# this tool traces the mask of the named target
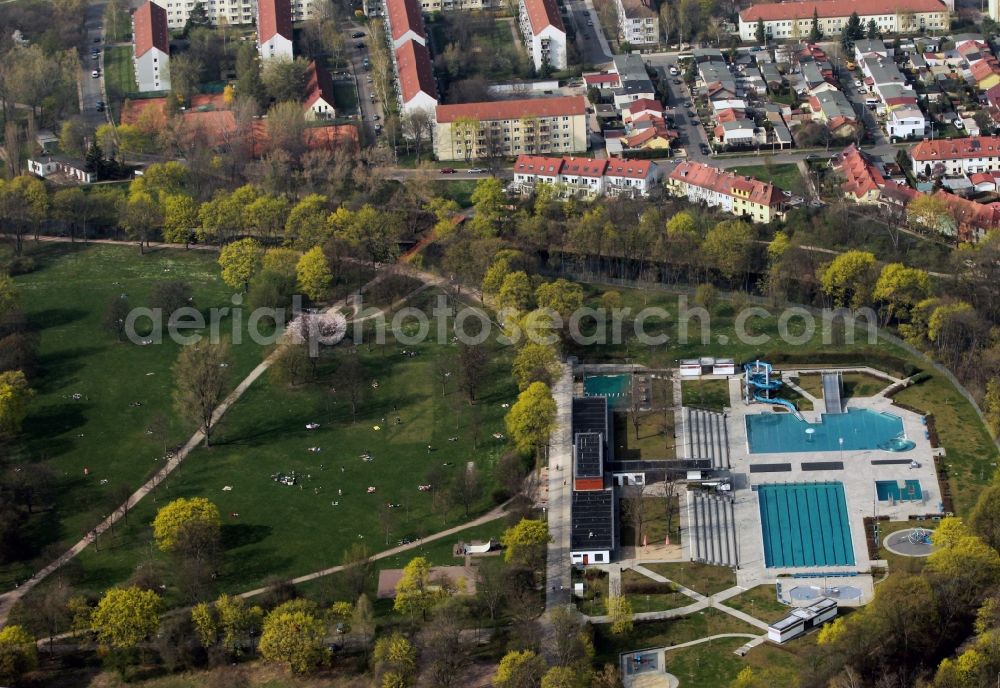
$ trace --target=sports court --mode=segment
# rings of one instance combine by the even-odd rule
[[[819,483],[784,483],[759,485],[757,490],[762,528],[765,566],[773,567],[853,566],[855,562],[848,519],[844,488],[841,482],[823,482]]]
[[[745,418],[750,453],[801,453],[845,450],[850,451],[881,449],[887,451],[906,451],[900,441],[904,433],[903,422],[898,416],[868,409],[850,409],[844,414],[822,414],[820,423],[810,423],[789,413],[770,413],[748,414]],[[914,445],[910,441],[908,449]]]

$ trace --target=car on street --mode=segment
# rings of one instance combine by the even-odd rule
[[[91,59],[94,60],[98,60],[99,58],[99,53],[95,52],[91,53]]]
[[[354,45],[357,50],[364,50],[365,48],[365,44],[363,43],[358,43]]]
[[[687,112],[688,116],[692,118],[697,118],[697,113],[693,110],[691,110]],[[692,121],[692,123],[697,123],[693,121]]]
[[[374,114],[372,117],[372,121],[379,121],[380,117],[380,115],[378,114]]]
[[[376,134],[380,134],[383,128],[381,124],[376,124],[374,128],[376,133]]]
[[[486,172],[487,171],[483,168],[469,168],[468,171],[470,173],[477,174],[481,174]]]
[[[699,149],[702,154],[709,155],[711,152],[710,148],[705,143],[701,143],[700,145],[699,143]]]
[[[96,104],[95,108],[96,112],[97,112],[101,113],[105,111],[105,105],[100,102]]]
[[[962,120],[960,119],[955,119],[952,123],[956,129],[964,129],[964,124]]]
[[[864,86],[863,82],[860,80],[855,80],[854,83],[855,87],[861,90]]]
[[[669,72],[671,76],[677,76],[680,74],[679,70],[676,66],[672,66],[669,68]]]
[[[353,33],[352,34],[352,38],[356,39],[365,37],[365,34],[362,32],[355,32]]]
[[[95,37],[93,40],[94,43],[100,43],[101,41],[101,37],[97,36],[99,37]]]
[[[98,69],[94,69],[91,74],[92,78],[96,79],[100,77],[100,70]]]
[[[458,171],[456,169],[448,167],[444,168],[443,167],[440,171],[441,174],[454,174]]]
[[[691,119],[691,124],[695,126],[699,126],[700,124],[699,120],[695,119]]]

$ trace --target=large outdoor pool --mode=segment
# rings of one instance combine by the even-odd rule
[[[838,482],[800,484],[764,484],[757,488],[762,526],[765,566],[772,567],[850,566],[855,564],[843,485]]]
[[[628,407],[629,400],[631,376],[627,374],[619,374],[615,375],[598,375],[584,377],[584,397],[603,396],[607,398],[609,407],[614,408]]]
[[[746,415],[746,424],[750,453],[796,453],[881,449],[887,451],[903,451],[912,448],[912,442],[904,448],[897,440],[903,436],[903,424],[900,418],[891,414],[864,409],[850,409],[845,414],[822,414],[820,423],[810,423],[799,419],[789,413],[764,413]]]

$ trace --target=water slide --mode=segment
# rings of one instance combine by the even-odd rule
[[[844,412],[842,399],[843,385],[842,374],[839,372],[822,374],[822,382],[826,412],[828,414],[841,414]]]
[[[782,385],[781,379],[771,379],[772,365],[758,360],[744,365],[748,397],[757,402],[781,406],[787,408],[798,420],[805,420],[793,403],[787,400],[771,396],[771,392],[781,389]]]

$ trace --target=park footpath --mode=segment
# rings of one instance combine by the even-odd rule
[[[199,428],[183,446],[167,459],[163,467],[84,537],[26,581],[0,595],[0,627],[4,626],[14,605],[35,587],[82,552],[99,537],[121,520],[145,497],[168,477],[204,439],[204,432]],[[358,289],[358,294],[363,293],[392,274],[404,274],[422,282],[421,286],[399,301],[404,301],[416,293],[432,287],[455,293],[460,299],[463,295],[461,287],[452,280],[419,270],[409,265],[394,264],[378,268],[374,278]],[[214,412],[211,425],[215,426],[246,391],[271,365],[278,355],[276,350],[254,368],[230,393]],[[473,521],[425,538],[422,543],[446,537],[468,527],[500,518],[503,514],[501,507]],[[342,568],[334,567],[296,578],[293,582],[303,582],[336,572]],[[329,306],[327,312],[332,313],[354,304],[354,294]],[[378,559],[411,549],[420,543],[409,546],[398,547],[375,555]],[[464,297],[481,303],[482,295],[478,290],[465,288]],[[98,240],[90,243],[134,246],[134,242],[125,242],[110,240]],[[154,243],[149,248],[182,248],[178,245]],[[58,241],[65,243],[66,239],[43,237],[42,241]],[[261,594],[263,589],[243,594],[249,596]]]

